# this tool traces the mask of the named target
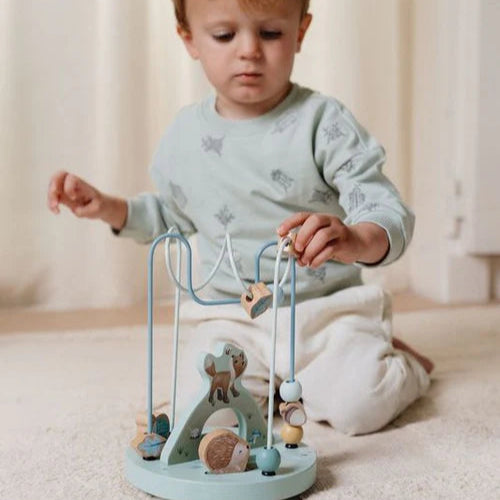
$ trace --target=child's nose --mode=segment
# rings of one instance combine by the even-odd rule
[[[252,33],[248,33],[241,37],[240,41],[239,52],[240,57],[244,59],[257,59],[261,57],[261,51],[260,40],[257,35]]]

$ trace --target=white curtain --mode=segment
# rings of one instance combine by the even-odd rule
[[[197,63],[190,61],[176,35],[171,0],[0,0],[0,226],[0,307],[31,306],[50,308],[77,308],[118,306],[144,300],[146,292],[146,260],[148,248],[112,237],[106,225],[86,220],[78,220],[66,211],[56,217],[46,209],[46,190],[51,173],[64,168],[85,178],[104,191],[125,196],[152,188],[148,178],[148,164],[163,130],[180,107],[202,97],[210,90]],[[340,98],[385,146],[388,153],[387,173],[406,197],[409,192],[408,93],[411,0],[312,0],[313,25],[296,64],[294,80]],[[372,272],[368,279],[375,280],[393,290],[405,288],[408,278],[404,259],[393,267]],[[160,293],[167,297],[171,290],[162,278]]]

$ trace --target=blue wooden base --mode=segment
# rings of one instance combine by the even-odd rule
[[[204,465],[199,460],[173,465],[168,465],[160,460],[152,461],[144,461],[133,448],[129,447],[126,452],[125,463],[125,473],[128,480],[139,489],[156,496],[170,500],[184,500],[188,499],[205,500],[256,500],[281,500],[299,495],[314,484],[316,477],[316,451],[302,443],[297,449],[287,449],[283,442],[273,444],[279,450],[281,457],[281,466],[275,476],[265,476],[253,465],[253,469],[242,473],[220,474],[206,474]],[[252,449],[250,463],[255,465],[255,456],[260,448]]]

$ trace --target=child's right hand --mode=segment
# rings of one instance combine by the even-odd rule
[[[100,191],[77,176],[65,171],[60,171],[53,175],[50,181],[48,190],[47,203],[49,209],[57,215],[60,211],[60,203],[66,206],[78,217],[96,219],[100,219],[109,224],[114,228],[120,230],[126,222],[128,209],[126,200],[109,196],[102,193]]]
[[[70,173],[64,171],[60,171],[52,176],[49,185],[47,203],[50,210],[56,214],[60,213],[59,205],[62,204],[66,206],[78,217],[95,218],[99,218],[102,205],[103,196],[98,190],[80,178]]]

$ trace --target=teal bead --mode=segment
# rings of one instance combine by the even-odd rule
[[[281,397],[283,401],[288,402],[295,402],[299,401],[302,396],[302,386],[298,380],[292,381],[288,380],[283,382],[280,386],[279,392]]]
[[[257,467],[261,470],[263,475],[274,475],[278,469],[280,465],[281,461],[281,457],[279,451],[275,448],[265,448],[267,447],[261,449],[257,455],[256,459]]]
[[[282,287],[278,286],[277,299],[277,305],[280,306],[284,303],[285,296]],[[270,293],[274,293],[274,289],[273,285],[268,285],[268,289],[272,292]]]

